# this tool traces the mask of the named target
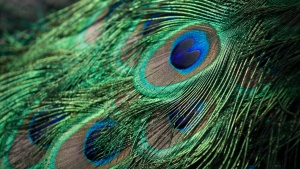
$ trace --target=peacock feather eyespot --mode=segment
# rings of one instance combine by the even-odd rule
[[[96,166],[101,166],[106,164],[110,162],[117,156],[118,156],[119,152],[115,146],[116,150],[107,150],[107,148],[105,148],[106,144],[104,143],[97,143],[97,140],[101,137],[105,137],[100,134],[105,130],[108,130],[116,125],[117,124],[110,119],[106,119],[104,120],[96,123],[88,129],[86,136],[86,139],[84,145],[84,154],[87,159]],[[108,132],[110,131],[105,131]],[[105,136],[108,137],[110,136]]]
[[[205,24],[197,24],[195,25],[190,25],[179,27],[177,31],[172,31],[164,35],[162,34],[156,36],[163,36],[164,41],[162,40],[153,45],[143,53],[136,69],[135,70],[134,84],[137,90],[143,94],[149,96],[159,96],[168,95],[176,90],[185,86],[194,79],[200,76],[207,76],[208,72],[212,71],[212,64],[218,61],[217,57],[221,48],[220,47],[220,41],[216,30],[211,25]]]
[[[6,148],[8,152],[8,155],[4,157],[5,163],[5,168],[23,168],[38,167],[42,162],[46,153],[46,151],[52,143],[55,136],[53,133],[57,132],[61,126],[62,121],[66,120],[68,115],[62,112],[58,111],[54,112],[54,109],[60,109],[56,106],[50,106],[49,108],[33,113],[25,114],[25,119],[22,123],[17,132],[11,136],[12,137],[6,140],[8,144]]]
[[[48,152],[52,156],[46,160],[46,164],[52,169],[57,168],[108,168],[123,161],[125,157],[129,155],[131,148],[131,146],[123,144],[126,139],[123,135],[118,132],[119,126],[113,119],[109,118],[101,118],[101,117],[105,111],[101,109],[101,111],[73,119],[66,128],[66,132],[62,132],[56,139],[55,144],[51,144]]]
[[[174,153],[183,152],[190,146],[194,145],[196,140],[199,140],[199,136],[203,139],[207,139],[207,136],[204,136],[204,133],[208,131],[205,127],[208,120],[214,110],[214,105],[205,104],[205,100],[200,100],[196,101],[192,99],[185,104],[181,105],[174,108],[167,108],[155,113],[151,116],[143,129],[141,133],[140,138],[138,145],[137,151],[145,157],[145,158],[154,160],[170,158]],[[179,100],[178,104],[183,104]]]

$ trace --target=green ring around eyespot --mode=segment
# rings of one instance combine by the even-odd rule
[[[54,140],[57,141],[53,144],[51,144],[46,154],[47,158],[48,157],[44,162],[44,166],[47,166],[48,169],[55,169],[55,162],[56,156],[62,145],[74,134],[90,121],[104,114],[104,109],[102,109],[95,113],[90,115],[84,119],[82,121],[82,117],[77,117],[72,121],[70,121],[69,125],[68,125],[64,128],[68,130],[66,131],[61,133],[60,135],[56,136]]]
[[[134,73],[134,78],[133,82],[135,87],[138,91],[139,92],[147,96],[153,97],[157,97],[176,96],[181,95],[184,90],[185,86],[187,86],[186,84],[190,83],[196,80],[200,76],[209,72],[213,69],[213,67],[220,59],[220,57],[218,56],[206,67],[197,74],[180,82],[176,83],[166,86],[155,86],[149,83],[144,76],[146,67],[148,62],[153,54],[168,40],[177,33],[177,31],[173,31],[171,32],[161,33],[161,37],[155,37],[161,39],[167,39],[164,41],[158,41],[158,43],[154,44],[150,47],[148,47],[144,53],[146,54],[141,56],[141,58]],[[207,24],[209,23],[197,23],[193,22],[179,27],[178,26],[177,30],[182,30],[187,27],[195,25]],[[227,42],[222,42],[219,37],[220,49],[219,56],[223,51],[222,46],[223,46],[225,45],[223,44]],[[218,27],[214,27],[218,33]],[[218,36],[222,36],[222,32]]]

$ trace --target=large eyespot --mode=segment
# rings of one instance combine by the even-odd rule
[[[208,120],[210,115],[214,110],[215,106],[207,104],[203,101],[191,101],[185,106],[181,105],[176,107],[173,109],[166,110],[168,113],[164,115],[164,111],[158,112],[151,116],[143,130],[138,145],[137,151],[146,158],[153,159],[159,159],[168,158],[185,150],[190,146],[197,142],[201,142],[201,140],[206,139],[205,136],[206,130],[205,125]]]
[[[52,134],[61,127],[61,122],[66,119],[67,115],[61,111],[59,107],[55,106],[47,109],[40,112],[36,112],[30,115],[28,120],[24,120],[23,124],[20,129],[7,140],[7,147],[8,155],[3,158],[6,168],[26,168],[34,166],[38,166],[45,155],[47,149],[52,142],[55,135]]]
[[[145,51],[142,56],[135,71],[134,83],[137,90],[143,94],[150,96],[156,96],[174,93],[175,89],[181,88],[190,81],[200,76],[208,76],[208,72],[213,70],[212,62],[216,60],[220,49],[220,42],[216,30],[210,25],[202,24],[200,25],[186,26],[175,32],[167,33],[163,36],[167,37],[162,39],[169,39],[165,42],[162,40],[154,44]]]
[[[68,125],[58,138],[53,146],[50,146],[50,150],[48,151],[49,159],[47,159],[46,164],[50,168],[108,168],[120,162],[130,153],[131,147],[124,144],[126,137],[115,130],[120,126],[111,119],[105,118],[106,119],[100,118],[103,114],[103,109],[97,113],[91,114],[89,116],[83,117],[76,119]]]

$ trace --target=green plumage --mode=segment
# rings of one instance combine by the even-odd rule
[[[6,46],[3,50],[9,60],[1,59],[0,92],[0,168],[186,168],[296,168],[300,166],[298,160],[300,135],[299,130],[300,115],[299,110],[299,42],[300,38],[299,9],[299,3],[283,4],[279,1],[238,1],[204,0],[200,1],[182,0],[171,1],[159,0],[150,1],[146,0],[129,1],[125,0],[83,0],[45,18],[35,38],[27,44]]]

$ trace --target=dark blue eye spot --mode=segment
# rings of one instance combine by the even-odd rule
[[[105,119],[105,120],[98,122],[96,122],[92,127],[91,126],[87,132],[83,150],[84,152],[85,157],[92,163],[96,166],[101,166],[106,164],[113,160],[119,153],[119,149],[118,147],[114,147],[114,149],[109,148],[108,149],[107,144],[100,143],[100,139],[101,139],[108,136],[104,136],[104,132],[111,129],[112,128],[117,124],[110,119]],[[114,139],[112,138],[108,138],[108,142],[110,139]]]
[[[203,63],[207,56],[209,52],[210,46],[209,41],[205,32],[200,30],[194,30],[182,34],[174,40],[172,46],[172,51],[171,49],[170,54],[169,61],[171,66],[178,71],[183,74],[187,74],[190,73],[197,68]]]
[[[43,112],[36,112],[30,121],[29,126],[28,132],[29,140],[33,143],[46,149],[48,148],[52,141],[54,136],[50,134],[49,134],[54,127],[62,120],[67,117],[67,115],[61,112],[57,112],[53,114],[50,113],[46,111],[41,111]],[[52,108],[56,108],[58,107],[54,107]]]
[[[189,107],[184,107],[174,110],[176,111],[171,111],[168,115],[169,121],[173,127],[183,132],[190,130],[191,130],[191,126],[195,127],[194,126],[201,122],[201,120],[196,119],[197,117],[200,113],[204,106],[204,103],[202,102],[197,103],[199,104],[194,104]],[[194,119],[196,120],[193,120]],[[193,123],[195,124],[192,124]]]
[[[190,52],[187,52],[190,47],[194,44],[194,40],[192,39],[187,39],[176,45],[171,54],[171,63],[175,68],[180,69],[184,69],[188,68],[194,64],[198,59],[200,55],[200,51],[199,50],[195,50]]]

